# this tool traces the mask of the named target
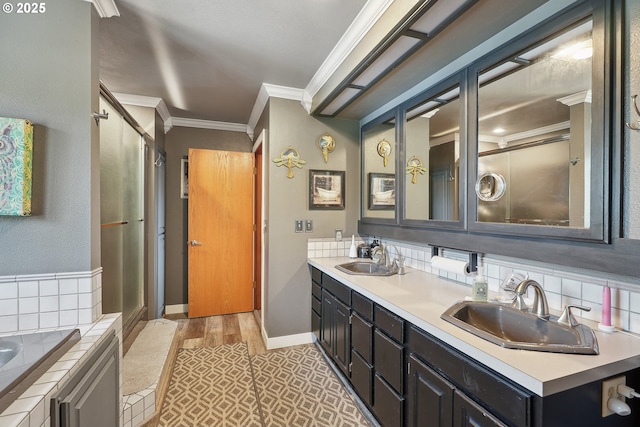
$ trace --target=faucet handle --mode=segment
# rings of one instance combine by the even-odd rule
[[[584,311],[590,311],[591,307],[584,306],[573,304],[567,304],[563,310],[563,311],[557,322],[560,324],[562,324],[573,327],[579,325],[579,322],[576,320],[571,311],[571,308],[577,308]]]

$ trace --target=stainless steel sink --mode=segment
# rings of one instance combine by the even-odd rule
[[[506,348],[563,353],[586,354],[595,355],[599,353],[597,340],[592,330],[583,323],[573,327],[557,323],[558,316],[553,316],[548,320],[544,320],[528,312],[506,305],[488,302],[462,301],[455,304],[442,314],[441,318],[481,338]]]
[[[23,346],[19,343],[11,341],[0,339],[0,368],[2,367],[14,358],[18,354],[22,347]]]
[[[359,261],[352,262],[341,264],[334,266],[338,269],[349,274],[360,275],[385,276],[389,276],[397,273],[392,269],[393,268],[383,265],[377,264],[373,262]]]

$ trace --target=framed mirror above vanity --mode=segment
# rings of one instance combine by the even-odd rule
[[[387,132],[396,132],[395,173],[398,194],[396,210],[381,218],[382,211],[369,211],[363,195],[363,214],[357,227],[360,233],[458,249],[635,276],[640,275],[637,259],[640,254],[640,244],[631,239],[626,217],[633,216],[630,177],[634,171],[625,155],[636,134],[624,141],[630,131],[623,125],[635,117],[628,86],[638,86],[626,61],[635,54],[624,42],[637,43],[625,28],[624,3],[607,0],[584,0],[573,4],[498,44],[455,70],[447,62],[440,65],[450,73],[405,95],[392,110],[362,125],[363,193],[367,193],[367,174],[373,172],[370,158],[382,165],[372,145],[385,125]]]

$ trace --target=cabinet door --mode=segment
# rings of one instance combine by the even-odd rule
[[[364,360],[371,364],[373,363],[372,352],[373,330],[373,325],[365,320],[353,311],[351,319],[351,343],[352,349],[358,352]]]
[[[333,355],[333,326],[334,322],[333,318],[333,314],[335,310],[335,301],[334,297],[323,289],[322,292],[322,314],[320,331],[321,335],[320,343],[329,355]]]
[[[373,410],[383,427],[399,427],[403,426],[403,416],[404,398],[400,395],[389,385],[382,378],[377,372],[374,376],[374,399]]]
[[[373,402],[373,367],[368,362],[364,360],[358,352],[352,350],[351,359],[351,383],[356,391],[368,407],[371,407]]]
[[[349,377],[349,369],[351,349],[350,308],[336,299],[335,302],[334,321],[335,325],[334,342],[334,351],[333,356],[338,366],[347,377]]]
[[[374,366],[376,371],[394,388],[396,392],[402,394],[404,391],[403,387],[404,367],[404,347],[383,333],[377,328],[374,334]]]
[[[453,419],[453,399],[455,387],[434,371],[417,359],[412,354],[409,358],[409,368],[407,392],[407,427],[448,427],[452,425]]]
[[[463,393],[458,390],[456,390],[454,394],[454,427],[508,427],[507,425],[501,422],[483,408],[469,398]]]

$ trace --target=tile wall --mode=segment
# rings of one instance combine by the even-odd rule
[[[94,322],[102,315],[101,302],[102,298],[101,281],[102,267],[93,271],[81,272],[10,276],[0,276],[0,335],[7,335],[26,332],[90,324]]]
[[[612,313],[612,323],[620,329],[640,334],[640,281],[629,278],[608,276],[586,270],[570,270],[565,267],[549,264],[529,263],[525,260],[493,257],[489,254],[484,254],[479,261],[484,264],[490,290],[497,292],[502,281],[513,272],[519,272],[540,283],[544,289],[551,309],[560,311],[567,304],[576,304],[591,307],[591,312],[573,310],[574,315],[599,322],[601,318],[601,302],[603,286],[611,287]],[[396,245],[404,256],[406,266],[471,286],[473,278],[431,268],[431,247],[425,245],[418,245],[384,239],[382,243]],[[350,239],[337,242],[332,238],[308,240],[308,257],[312,258],[348,256],[351,243]],[[445,250],[442,256],[468,261],[468,253]],[[355,244],[370,243],[370,239],[358,237]]]

